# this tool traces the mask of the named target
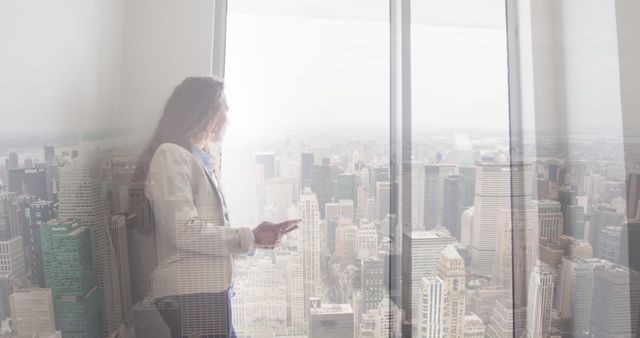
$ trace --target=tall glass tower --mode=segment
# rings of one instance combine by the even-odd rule
[[[82,227],[78,221],[67,219],[52,219],[40,227],[44,261],[45,279],[45,286],[52,289],[56,326],[62,333],[64,338],[90,338],[102,336],[102,324],[100,318],[100,307],[96,272],[92,266],[91,236],[88,228]]]

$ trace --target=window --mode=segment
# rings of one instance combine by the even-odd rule
[[[263,220],[278,221],[301,218],[300,228],[284,238],[281,246],[273,252],[258,250],[253,259],[236,264],[236,287],[239,291],[233,299],[234,324],[237,333],[251,336],[274,332],[281,335],[352,336],[358,333],[361,321],[353,314],[369,312],[370,318],[365,330],[373,331],[383,297],[385,247],[388,243],[389,159],[388,139],[389,93],[389,37],[388,4],[385,0],[350,5],[339,1],[275,2],[266,6],[259,1],[229,1],[227,21],[225,79],[232,123],[222,153],[223,180],[234,224],[254,225]]]
[[[40,18],[27,1],[0,1],[0,38],[2,66],[0,111],[0,183],[0,324],[3,332],[25,336],[116,336],[146,338],[229,332],[229,312],[239,337],[638,337],[640,332],[640,187],[639,2],[634,0],[599,1],[541,0],[274,0],[158,1],[90,1],[71,10],[56,3]],[[224,77],[229,127],[221,149],[204,146],[198,134],[220,102],[211,98],[223,85],[207,75]],[[275,248],[251,250],[251,229],[263,221],[277,222],[301,218],[299,229],[283,237]]]

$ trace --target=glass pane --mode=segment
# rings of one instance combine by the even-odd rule
[[[231,124],[222,151],[222,178],[233,224],[253,226],[263,221],[279,222],[288,219],[302,218],[299,228],[283,238],[276,250],[258,250],[251,259],[236,261],[234,286],[236,293],[232,299],[234,327],[238,335],[263,336],[357,337],[399,329],[399,312],[385,301],[385,263],[387,258],[389,187],[388,177],[389,45],[388,2],[379,0],[363,2],[319,1],[278,1],[266,3],[259,1],[229,1],[225,78]]]
[[[484,337],[485,333],[503,337],[512,336],[513,298],[511,231],[514,222],[525,222],[511,217],[513,208],[522,208],[530,217],[532,164],[510,161],[507,60],[504,1],[448,1],[411,1],[411,62],[412,123],[411,226],[405,227],[402,240],[402,271],[403,307],[407,331],[418,337]],[[526,184],[517,187],[511,183],[515,180]]]
[[[521,29],[519,42],[521,75],[518,83],[521,89],[524,138],[521,156],[534,165],[534,197],[538,220],[534,233],[539,238],[537,252],[514,251],[514,259],[532,267],[523,274],[514,276],[516,294],[523,296],[516,304],[518,310],[527,313],[517,327],[530,336],[619,337],[637,337],[640,299],[640,276],[636,262],[638,257],[633,244],[637,232],[638,150],[636,136],[638,124],[637,94],[638,70],[638,24],[628,13],[638,13],[640,7],[630,2],[608,2],[542,1],[520,6],[518,17]]]

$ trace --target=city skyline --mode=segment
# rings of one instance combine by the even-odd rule
[[[432,168],[449,168],[431,179],[418,180],[411,195],[424,202],[415,205],[434,218],[432,226],[419,220],[405,230],[403,258],[406,267],[414,266],[413,271],[403,270],[403,293],[416,295],[402,301],[421,306],[420,283],[423,277],[441,277],[443,297],[438,329],[456,337],[465,332],[486,331],[487,336],[501,336],[505,318],[499,307],[485,317],[478,302],[470,295],[496,287],[517,305],[518,330],[534,336],[561,329],[553,323],[574,318],[570,303],[586,305],[562,297],[573,284],[559,277],[576,278],[557,263],[563,260],[596,257],[610,265],[627,264],[619,254],[625,195],[619,184],[627,179],[614,159],[590,163],[546,157],[513,164],[501,144],[468,135],[465,142],[457,134],[416,141],[413,177],[429,177]],[[311,334],[312,319],[304,316],[315,297],[330,310],[349,305],[354,337],[381,329],[380,308],[397,306],[404,323],[421,332],[422,319],[408,320],[409,309],[389,301],[386,282],[389,260],[388,210],[388,150],[383,140],[370,137],[336,138],[324,145],[303,139],[275,142],[256,147],[228,147],[236,152],[223,157],[222,168],[223,185],[235,187],[227,192],[231,218],[248,225],[266,217],[275,220],[302,216],[304,231],[295,232],[285,238],[281,247],[271,254],[258,250],[255,258],[239,264],[236,270],[239,297],[233,301],[236,329],[253,336],[274,329],[284,335]],[[73,205],[66,195],[73,186],[68,173],[93,157],[101,157],[103,175],[80,170],[86,181],[107,180],[108,185],[83,185],[83,195],[96,201],[99,190],[104,202],[105,229],[117,251],[112,264],[121,276],[128,251],[122,251],[121,243],[131,241],[131,232],[118,229],[135,219],[117,212],[129,210],[125,195],[133,192],[127,178],[132,173],[139,145],[122,143],[116,146],[78,152],[78,158],[62,157],[62,148],[43,148],[49,170],[58,165],[54,178],[37,183],[8,180],[10,191],[20,182],[23,195],[39,191],[33,184],[47,184],[41,197],[49,197],[54,186],[56,216],[68,215]],[[496,263],[475,268],[473,241],[463,244],[465,235],[474,240],[484,204],[488,205],[493,215],[483,225],[496,234]],[[125,324],[119,331],[132,332],[136,320],[147,318],[135,311],[147,311],[139,297],[130,303],[122,292],[134,294],[125,277],[117,277],[111,296]],[[567,218],[574,222],[575,207],[582,208],[584,215],[592,215],[591,228],[582,227],[586,242],[568,236],[573,230],[564,223]],[[47,218],[50,203],[38,198],[28,201],[32,222]],[[25,253],[29,252],[27,275],[37,277],[37,239],[24,242]],[[8,157],[5,164],[13,170],[44,163],[18,154]],[[462,261],[462,282],[456,282],[439,257]],[[266,297],[260,294],[262,280],[275,286],[283,283],[283,287]],[[426,241],[439,236],[452,236],[436,248]],[[488,202],[484,196],[496,199],[498,189],[507,202]],[[591,320],[579,319],[581,330],[591,330]],[[510,238],[517,233],[515,255],[511,255]],[[548,309],[542,317],[530,317],[539,308]],[[131,272],[131,283],[139,283],[140,274]],[[90,228],[90,212],[81,214]],[[251,205],[258,210],[252,213],[241,212]],[[463,296],[451,298],[455,286]],[[573,192],[573,199],[566,199],[565,189]],[[446,220],[458,218],[460,228]],[[615,219],[617,227],[600,220]],[[532,244],[533,238],[539,238],[539,250]],[[314,323],[315,331],[327,329]],[[7,227],[16,222],[15,217],[8,220]],[[16,213],[24,203],[11,208]],[[469,174],[474,184],[465,183]],[[473,198],[468,197],[469,189],[474,191]],[[475,222],[464,221],[470,215]],[[453,237],[449,231],[460,231]],[[559,247],[567,254],[558,254]]]
[[[65,0],[54,2],[9,0],[0,4],[0,116],[0,338],[168,338],[236,335],[240,338],[628,338],[640,336],[640,213],[640,48],[639,1],[355,0],[166,0]]]

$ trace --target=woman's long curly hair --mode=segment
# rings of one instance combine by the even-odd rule
[[[179,85],[173,91],[167,102],[162,115],[148,145],[139,155],[131,183],[144,186],[152,157],[160,145],[164,143],[174,143],[190,151],[193,147],[209,137],[216,117],[222,111],[228,109],[224,93],[224,85],[223,81],[209,77],[188,77]],[[138,226],[140,231],[144,227],[149,226],[153,227],[153,222],[139,222]]]

